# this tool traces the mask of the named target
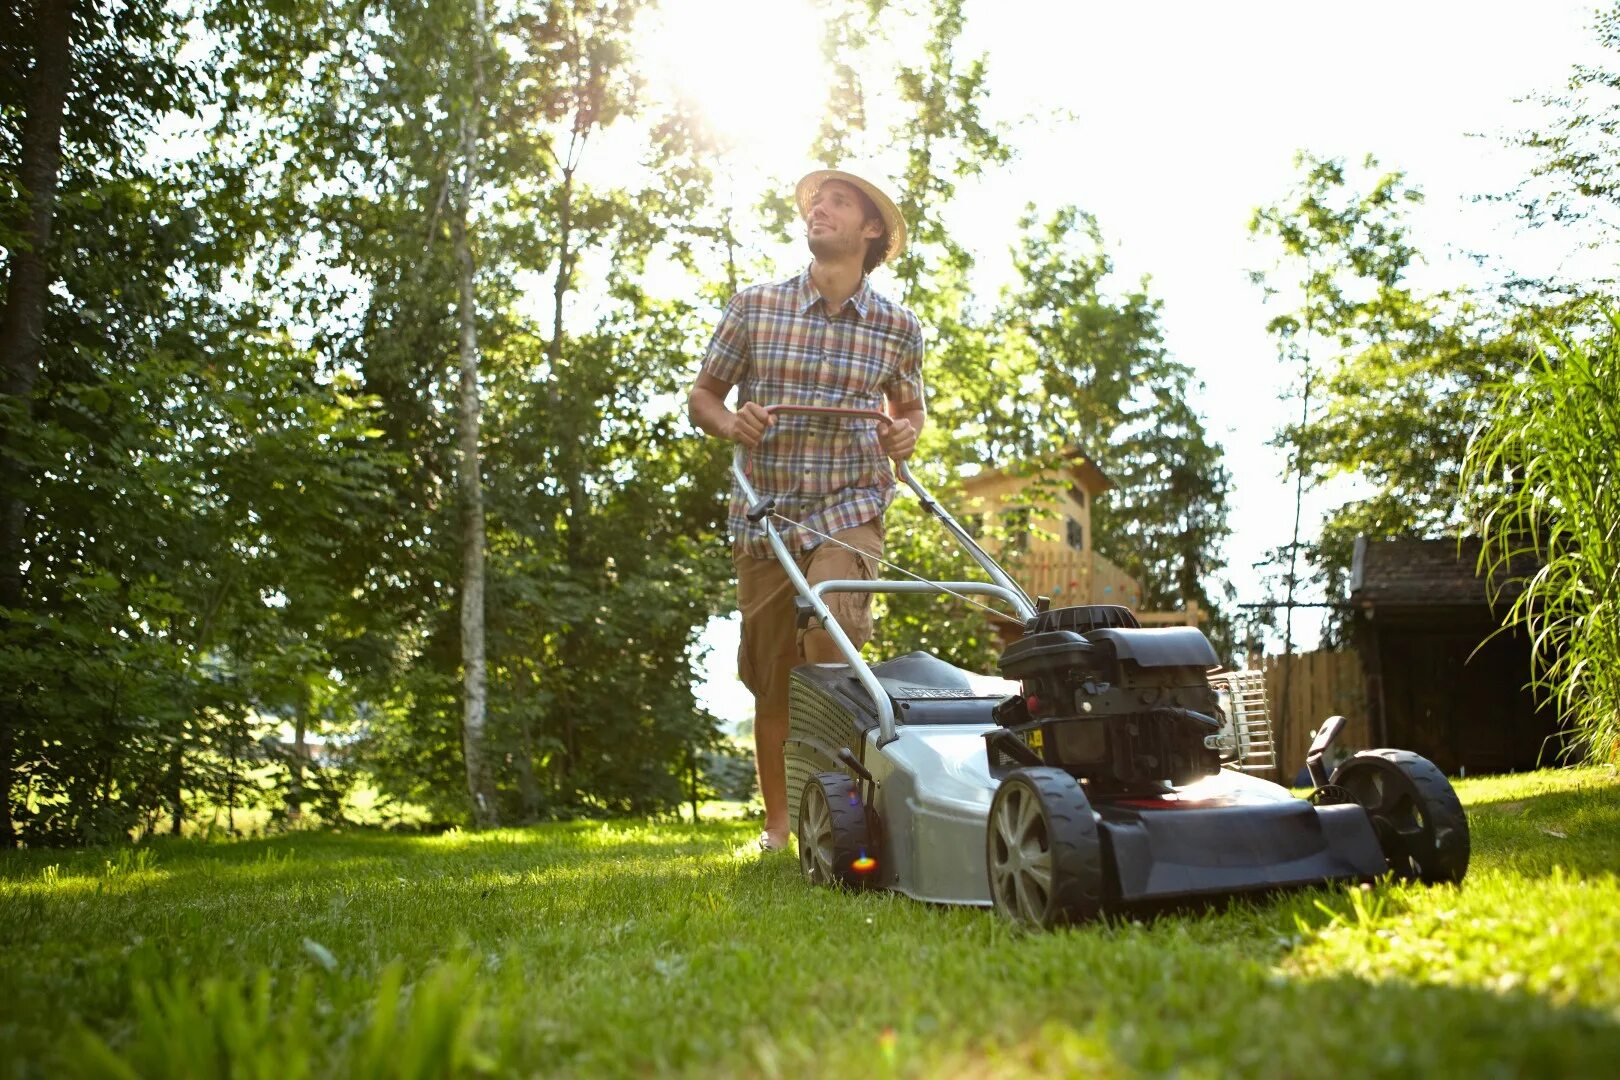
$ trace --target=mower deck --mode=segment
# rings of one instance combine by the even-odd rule
[[[1374,878],[1386,871],[1386,860],[1364,810],[1354,805],[1316,806],[1298,798],[1244,801],[1228,797],[1207,802],[1148,800],[1096,801],[1111,901],[1129,903]]]

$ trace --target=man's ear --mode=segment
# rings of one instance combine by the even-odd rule
[[[875,239],[883,235],[884,227],[881,219],[867,219],[863,227],[863,238],[868,239]]]

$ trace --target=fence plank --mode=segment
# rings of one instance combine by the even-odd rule
[[[1343,715],[1349,722],[1338,744],[1350,750],[1369,748],[1371,728],[1366,705],[1362,671],[1358,655],[1349,651],[1319,650],[1289,657],[1267,656],[1262,663],[1267,688],[1276,745],[1279,783],[1292,784],[1301,767],[1313,733],[1328,716]]]

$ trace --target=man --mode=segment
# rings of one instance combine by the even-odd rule
[[[777,514],[808,528],[776,522],[808,581],[872,577],[883,546],[882,516],[895,491],[888,460],[909,458],[924,422],[921,325],[911,312],[873,292],[865,275],[903,250],[906,226],[894,202],[875,185],[849,172],[820,169],[800,180],[795,195],[813,260],[806,271],[789,280],[744,289],[729,301],[689,398],[690,417],[703,431],[744,446],[751,455],[751,480],[761,496],[775,498]],[[756,761],[766,817],[760,846],[767,851],[784,847],[790,829],[783,746],[788,731],[788,675],[799,662],[843,663],[831,636],[815,624],[801,636],[796,629],[792,585],[765,540],[763,529],[747,522],[742,495],[734,486],[729,518],[743,621],[738,674],[755,698]],[[856,648],[871,638],[870,596],[832,593],[827,604]],[[886,410],[892,421],[881,433],[868,421],[765,412],[774,403]],[[735,412],[724,404],[734,385],[740,388]]]

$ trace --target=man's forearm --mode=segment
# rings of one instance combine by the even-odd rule
[[[711,390],[699,386],[692,390],[689,396],[689,417],[696,426],[710,435],[728,439],[730,428],[735,416],[721,397]]]
[[[892,419],[909,421],[916,432],[921,433],[926,420],[926,409],[920,402],[897,405],[891,402],[888,410]]]

